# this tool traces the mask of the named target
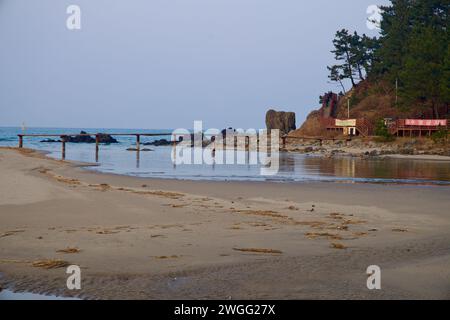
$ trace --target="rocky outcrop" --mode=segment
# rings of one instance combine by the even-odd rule
[[[140,151],[147,152],[154,151],[153,149],[145,148],[141,149],[133,148],[129,147],[131,148],[127,148],[126,151]]]
[[[326,131],[323,127],[321,123],[321,111],[319,110],[315,110],[317,111],[312,111],[307,117],[306,121],[304,122],[300,128],[290,133],[290,136],[321,136],[326,135]]]
[[[84,131],[79,132],[84,135],[82,136],[64,136],[66,142],[75,143],[95,143],[96,139],[91,136],[84,134],[88,134]],[[108,134],[100,133],[98,134],[99,138],[99,143],[105,144],[118,143],[118,141],[110,135]],[[61,140],[47,139],[40,141],[43,143],[54,143],[61,142]]]
[[[273,110],[269,110],[266,114],[266,126],[268,130],[279,129],[281,134],[286,134],[296,129],[296,121],[294,112],[280,112]]]
[[[95,139],[90,136],[66,136],[65,138],[66,142],[75,143],[95,143]],[[81,131],[80,134],[87,134],[87,132],[83,131]]]
[[[105,144],[118,143],[118,141],[110,135],[108,134],[101,133],[99,134],[98,135],[99,139],[99,143]]]
[[[157,140],[150,142],[143,143],[143,145],[150,146],[170,146],[174,143],[173,142],[166,139],[159,139],[161,140]]]

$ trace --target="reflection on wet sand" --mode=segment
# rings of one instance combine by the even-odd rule
[[[301,164],[296,164],[295,161],[283,161],[284,164],[289,166],[300,165],[322,176],[358,178],[385,179],[418,179],[429,180],[450,181],[450,163],[438,161],[422,161],[403,159],[365,159],[350,157],[336,157],[331,159],[316,157],[305,157],[300,159]],[[287,168],[286,171],[292,171],[292,168]]]

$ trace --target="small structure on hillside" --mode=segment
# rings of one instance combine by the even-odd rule
[[[412,137],[413,136],[431,136],[435,132],[448,129],[448,119],[400,119],[388,125],[389,130],[391,134],[396,135],[401,137],[408,136]]]
[[[370,122],[364,119],[335,119],[330,118],[322,120],[322,124],[328,132],[335,132],[342,135],[347,136],[368,136],[373,134],[373,127]]]

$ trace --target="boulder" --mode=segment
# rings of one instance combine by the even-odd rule
[[[75,143],[95,143],[96,139],[91,136],[87,135],[87,136],[65,136],[66,142]],[[114,138],[111,135],[102,133],[98,133],[99,137],[99,143],[106,144],[114,143],[118,143],[118,141]],[[80,131],[80,134],[88,134],[84,131]]]
[[[157,140],[150,142],[143,143],[143,145],[150,146],[169,146],[173,144],[173,142],[166,139],[159,139],[161,140]]]
[[[266,114],[266,126],[269,131],[273,129],[279,129],[281,134],[286,134],[296,129],[296,121],[294,112],[280,112],[273,110],[269,110]]]
[[[127,148],[126,151],[138,151],[147,152],[154,151],[154,150],[147,148],[140,149],[129,147],[131,148]]]
[[[95,139],[90,136],[66,136],[65,138],[66,142],[75,143],[95,143]],[[80,131],[80,134],[88,134],[84,131]]]
[[[118,143],[118,141],[110,135],[108,134],[100,133],[98,134],[99,138],[99,143],[108,144],[114,143]]]

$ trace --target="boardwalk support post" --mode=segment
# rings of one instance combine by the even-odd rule
[[[99,134],[96,134],[95,138],[96,142],[94,143],[96,143],[95,150],[95,156],[96,162],[98,162],[99,156],[99,143],[100,139]]]
[[[61,136],[62,148],[62,159],[64,160],[66,156],[66,136]]]
[[[137,151],[140,151],[140,135],[136,135],[136,147]]]
[[[19,135],[19,148],[23,148],[23,136],[21,135]]]

